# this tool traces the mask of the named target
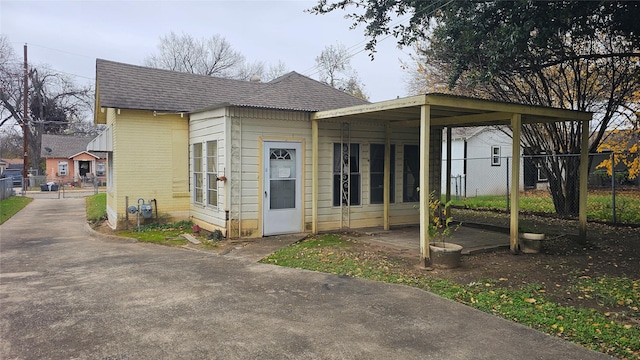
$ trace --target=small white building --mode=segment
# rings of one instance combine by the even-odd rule
[[[452,196],[461,197],[473,197],[487,195],[506,195],[510,185],[511,168],[513,163],[511,130],[507,127],[461,127],[452,129],[451,146],[451,172],[450,179]],[[519,189],[523,190],[540,189],[546,188],[547,183],[543,172],[538,165],[538,157],[526,154],[526,149],[521,150]],[[442,149],[443,161],[442,165],[444,170],[447,159],[446,142],[446,130],[443,136]],[[447,178],[444,171],[442,175],[441,188],[443,192],[446,187]]]

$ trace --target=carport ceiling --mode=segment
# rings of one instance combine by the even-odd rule
[[[592,113],[554,108],[501,102],[443,94],[428,94],[393,100],[332,110],[318,112],[312,115],[312,119],[318,120],[363,121],[374,121],[389,122],[392,126],[413,127],[420,127],[421,106],[430,105],[431,126],[451,126],[455,127],[470,126],[507,125],[511,123],[512,114],[522,114],[522,124],[591,120]]]

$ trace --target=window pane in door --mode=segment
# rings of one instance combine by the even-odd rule
[[[270,209],[286,209],[295,208],[296,182],[296,168],[295,164],[296,154],[295,149],[288,149],[272,148],[269,159],[270,163],[270,173],[269,177],[270,197],[269,201],[270,205]]]
[[[270,200],[270,209],[284,209],[295,208],[295,179],[291,179],[281,180],[272,179],[270,182],[270,189],[271,193]]]

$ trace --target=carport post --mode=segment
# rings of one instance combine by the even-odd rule
[[[446,154],[447,158],[446,167],[446,201],[444,202],[448,203],[451,199],[451,183],[452,153],[452,130],[451,126],[447,126],[447,131]],[[449,218],[449,213],[445,215]]]
[[[389,215],[390,181],[390,164],[391,158],[390,151],[391,147],[390,142],[391,132],[391,128],[389,123],[385,123],[385,138],[384,167],[383,174],[384,178],[383,183],[383,206],[384,210],[383,219],[384,230],[389,230],[390,226],[389,221]]]
[[[512,136],[512,165],[511,178],[510,221],[510,250],[512,254],[517,254],[519,251],[519,245],[518,241],[519,235],[519,201],[520,155],[521,119],[521,114],[514,113],[511,118]]]
[[[317,226],[318,220],[318,157],[318,135],[319,137],[318,128],[318,120],[314,119],[312,121],[312,234],[317,234],[318,232]]]
[[[430,105],[421,105],[420,136],[420,164],[419,185],[420,189],[419,193],[420,219],[420,245],[421,257],[420,262],[426,267],[431,265],[429,246],[429,235],[428,231],[429,221],[429,176],[430,142],[430,129],[431,125],[430,112]]]
[[[582,120],[582,129],[581,150],[580,169],[579,192],[579,237],[578,241],[581,243],[585,243],[587,234],[587,217],[586,210],[587,206],[588,178],[588,158],[589,136],[589,120]],[[612,175],[613,173],[613,162],[612,164]]]

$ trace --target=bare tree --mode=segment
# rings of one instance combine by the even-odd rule
[[[7,38],[0,35],[0,127],[8,123],[12,125],[16,124],[22,124],[23,104],[23,71],[21,64]],[[11,122],[13,120],[16,122]]]
[[[234,69],[234,73],[227,77],[235,79],[248,81],[255,77],[259,78],[262,81],[263,74],[265,73],[265,66],[264,62],[258,61],[253,63],[245,62],[239,65]]]
[[[0,37],[0,82],[2,86],[0,90],[0,127],[6,127],[26,124],[29,132],[29,157],[32,167],[36,168],[40,166],[40,156],[41,138],[43,133],[62,133],[68,130],[70,119],[82,120],[90,118],[92,113],[93,92],[90,86],[80,86],[74,82],[72,78],[41,66],[37,68],[30,65],[28,74],[29,84],[28,118],[24,119],[24,73],[21,62],[17,58],[5,37]]]
[[[22,133],[16,127],[12,127],[4,126],[0,131],[0,158],[17,158],[22,157],[23,153],[23,146]]]
[[[316,59],[316,66],[319,72],[319,79],[330,86],[343,91],[349,94],[363,99],[368,101],[368,97],[364,91],[364,85],[361,83],[355,70],[351,68],[350,61],[350,56],[344,45],[339,45],[335,46],[331,45],[326,47]]]
[[[161,36],[157,53],[150,55],[142,61],[145,66],[175,71],[248,81],[257,76],[262,81],[268,81],[283,74],[286,67],[282,61],[268,67],[262,61],[248,62],[242,54],[234,49],[225,38],[217,34],[207,38],[197,39],[186,33],[179,35],[172,32],[167,35]]]
[[[197,39],[188,34],[179,35],[172,32],[167,35],[161,36],[157,52],[145,58],[143,62],[145,66],[189,73],[230,78],[236,76],[237,68],[244,65],[245,59],[241,53],[234,50],[229,42],[221,36],[216,34],[208,38]]]
[[[288,68],[286,64],[281,60],[278,60],[278,62],[274,64],[269,65],[268,69],[266,71],[262,76],[262,81],[268,82],[287,73],[288,72]]]

